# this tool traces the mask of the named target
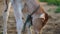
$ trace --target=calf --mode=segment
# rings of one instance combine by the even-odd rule
[[[7,7],[9,9],[4,11],[4,13],[3,13],[3,19],[4,19],[4,31],[3,34],[7,34],[7,21],[8,21],[9,11],[10,10],[11,4],[13,7],[14,8],[14,15],[15,15],[15,19],[16,19],[16,27],[17,27],[17,32],[18,32],[18,34],[23,34],[21,33],[23,25],[25,24],[23,23],[22,17],[24,15],[25,17],[29,14],[31,14],[35,8],[36,9],[38,7],[38,5],[40,5],[40,3],[38,2],[38,0],[26,0],[25,3],[24,2],[23,0],[11,0],[11,2],[9,3],[9,7]],[[48,14],[42,8],[41,5],[35,14],[32,15],[33,18],[32,22],[33,21],[33,28],[35,32],[39,32],[41,29],[46,23],[48,19]],[[22,14],[22,10],[24,8],[25,10],[24,9]],[[24,8],[24,5],[25,5],[25,8]],[[27,11],[25,12],[25,10]],[[30,33],[27,33],[30,34]],[[25,13],[23,14],[23,13]],[[25,4],[26,4],[26,5]],[[29,31],[28,32],[29,32]]]
[[[26,0],[26,4],[24,10],[23,8],[23,12],[26,18],[27,13],[28,14],[30,14],[40,5],[39,9],[36,11],[37,12],[32,15],[33,19],[32,21],[33,23],[33,27],[32,25],[31,29],[32,27],[35,34],[37,33],[38,34],[45,24],[47,23],[48,19],[48,15],[44,10],[38,1],[39,0]],[[31,34],[33,34],[32,29],[31,30]]]

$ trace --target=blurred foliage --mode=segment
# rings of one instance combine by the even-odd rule
[[[56,9],[55,13],[60,13],[60,6]]]
[[[0,32],[0,34],[3,34],[3,32]]]
[[[46,0],[40,0],[38,1],[45,2],[46,2]]]
[[[60,0],[38,0],[41,2],[46,2],[50,5],[53,5],[51,4],[58,6],[58,7],[55,12],[56,13],[60,13]],[[50,11],[50,10],[49,9],[49,11]]]
[[[60,6],[60,0],[40,0],[38,1],[44,2],[48,2],[49,5],[53,4],[54,5]]]

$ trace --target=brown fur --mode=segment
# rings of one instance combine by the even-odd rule
[[[33,15],[33,28],[35,32],[37,30],[38,32],[40,32],[40,30],[43,28],[44,25],[47,23],[48,20],[48,14],[44,11],[44,9],[40,6],[40,8],[38,9],[38,11]],[[25,8],[23,10],[24,15],[26,16],[25,14],[31,14],[32,11],[32,9],[29,9],[28,7],[31,7],[29,5],[28,6],[25,6]],[[35,4],[36,6],[34,6],[35,7],[34,9],[39,6],[38,5],[40,5],[40,3],[38,1],[35,0],[36,4]],[[36,16],[37,15],[39,16],[39,14],[41,14],[44,13],[44,16],[45,18],[41,18]],[[34,18],[34,17],[37,17],[37,18]],[[33,2],[32,3],[33,3]],[[31,5],[32,5],[32,4]],[[35,16],[34,16],[35,15]]]
[[[40,7],[37,12],[32,16],[33,17],[33,20],[32,21],[33,21],[33,29],[35,34],[36,33],[35,31],[37,31],[40,32],[41,29],[43,28],[43,27],[47,22],[49,17],[48,17],[48,14],[44,10],[38,1],[35,0],[35,1],[31,0],[31,3],[29,3],[30,1],[28,0],[28,2],[27,1],[25,6],[23,10],[23,13],[26,18],[26,15],[31,14],[33,10],[34,11],[36,9],[36,7],[38,7],[38,5],[40,5]],[[44,13],[44,18],[41,18],[39,17],[40,16],[39,14],[41,14]],[[30,8],[33,7],[33,9]],[[31,6],[29,6],[31,4]],[[32,4],[32,3],[34,3]],[[36,17],[36,18],[35,18]]]

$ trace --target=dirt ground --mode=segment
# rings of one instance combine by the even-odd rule
[[[44,9],[48,14],[52,16],[53,17],[49,19],[47,23],[43,28],[41,31],[41,34],[60,34],[60,15],[59,17],[60,13],[54,13],[54,11],[55,11],[57,7],[52,5],[48,5],[44,3],[40,3]],[[8,34],[17,34],[16,29],[16,24],[13,11],[11,8],[10,13],[8,23]],[[0,0],[0,33],[3,32],[3,20],[2,15],[4,4],[2,0]]]

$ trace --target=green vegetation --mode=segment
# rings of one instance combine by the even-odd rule
[[[46,0],[40,0],[38,1],[45,2],[46,2]]]
[[[58,7],[55,12],[56,13],[60,13],[60,7]]]
[[[48,2],[49,5],[53,4],[54,5],[60,6],[60,0],[40,0],[38,1],[44,2]]]
[[[0,32],[0,34],[3,34],[3,32]]]
[[[54,5],[58,6],[58,7],[55,12],[56,13],[60,13],[60,0],[38,0],[41,2],[47,2],[49,6],[50,5]],[[49,9],[48,11],[50,11]]]

